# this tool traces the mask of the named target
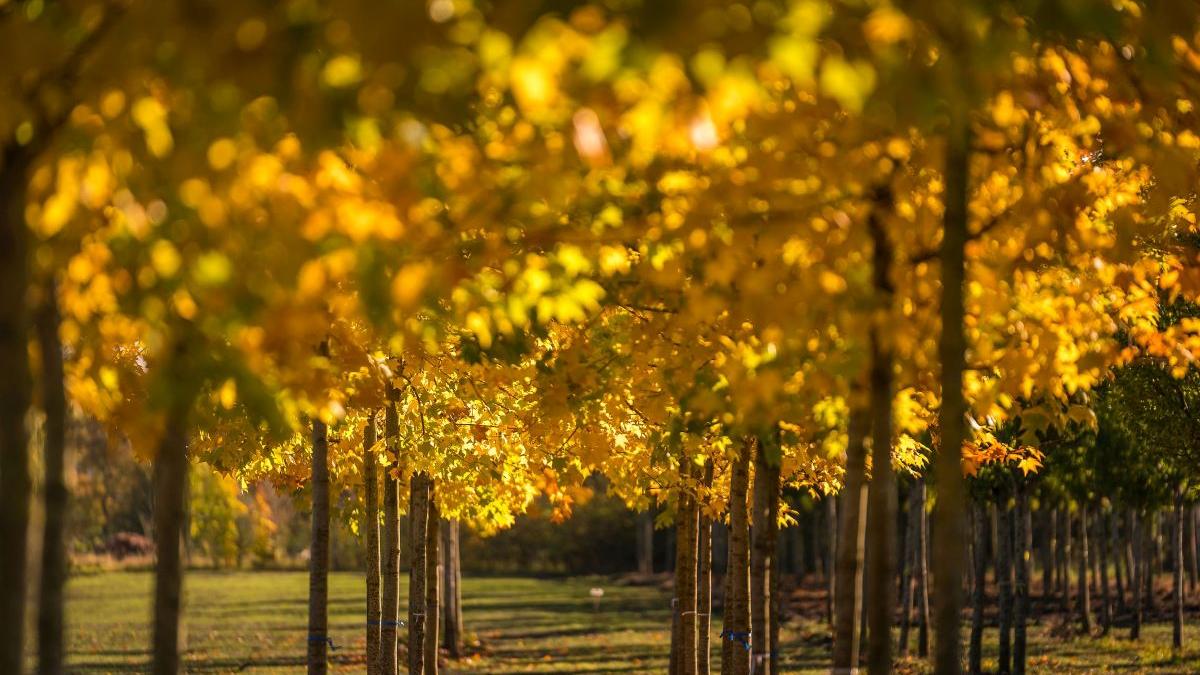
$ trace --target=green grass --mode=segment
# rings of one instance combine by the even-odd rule
[[[599,578],[552,579],[485,578],[464,580],[464,611],[468,634],[479,641],[468,659],[448,664],[443,673],[664,673],[669,632],[669,594],[659,588],[622,586]],[[285,673],[302,669],[307,637],[307,575],[303,572],[191,572],[187,582],[187,665],[190,672]],[[71,673],[144,672],[148,658],[151,576],[145,572],[111,572],[74,578],[69,585],[68,646]],[[1030,672],[1133,672],[1178,673],[1200,672],[1200,650],[1191,647],[1177,657],[1170,649],[1170,624],[1148,625],[1143,640],[1136,644],[1120,637],[1064,639],[1052,636],[1049,624],[1030,626]],[[354,573],[334,573],[330,581],[330,631],[335,642],[334,671],[363,672],[364,610],[362,575]],[[827,671],[828,633],[815,616],[791,621],[783,634],[784,673],[818,673]],[[588,592],[593,585],[606,588],[600,611],[594,611]],[[995,631],[988,631],[985,666],[995,667]],[[1187,625],[1184,644],[1200,645],[1200,627]],[[909,658],[901,668],[907,672],[927,672],[924,664]],[[719,664],[718,626],[713,632],[714,664]]]

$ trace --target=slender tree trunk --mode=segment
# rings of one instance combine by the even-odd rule
[[[384,473],[383,482],[384,521],[382,571],[383,593],[382,597],[380,675],[397,675],[400,666],[398,658],[400,617],[399,600],[401,537],[399,515],[399,494],[400,484],[396,474],[399,470],[399,460],[398,415],[396,407],[396,392],[393,388],[389,393],[385,414],[385,441],[389,465]]]
[[[1128,587],[1129,601],[1132,605],[1135,597],[1140,591],[1140,586],[1135,579],[1140,579],[1138,572],[1135,568],[1138,559],[1134,554],[1135,549],[1139,546],[1137,537],[1134,535],[1137,531],[1137,515],[1132,508],[1125,510],[1125,523],[1122,552],[1126,573],[1126,580]]]
[[[1011,646],[1012,630],[1013,591],[1012,583],[1013,571],[1012,551],[1013,519],[1007,493],[1003,491],[999,497],[995,512],[997,516],[996,546],[996,573],[999,598],[999,672],[1003,675],[1011,672],[1012,658]]]
[[[912,618],[912,609],[914,597],[913,588],[915,580],[915,570],[919,553],[916,547],[918,521],[923,515],[917,508],[917,483],[914,482],[909,488],[905,542],[903,557],[905,562],[902,573],[901,596],[901,624],[898,644],[899,654],[902,658],[908,656]]]
[[[1015,627],[1013,661],[1013,674],[1024,675],[1026,670],[1027,650],[1027,634],[1026,630],[1029,614],[1029,595],[1030,578],[1029,561],[1032,543],[1032,523],[1027,492],[1028,488],[1024,478],[1017,478],[1015,528],[1013,540],[1015,549],[1015,604],[1014,619]]]
[[[154,524],[156,550],[153,660],[152,671],[155,675],[175,675],[181,671],[181,647],[183,639],[183,586],[184,570],[181,546],[186,533],[182,530],[187,506],[185,498],[188,479],[187,436],[186,430],[189,402],[176,399],[168,408],[166,423],[155,464],[154,478],[155,483]],[[177,352],[176,359],[184,358],[182,352]]]
[[[427,537],[431,482],[424,472],[413,473],[410,483],[409,534],[411,557],[409,576],[408,653],[410,675],[422,675],[425,671],[425,654],[424,645],[427,622],[425,602],[427,575]]]
[[[440,640],[440,607],[442,564],[440,552],[440,529],[441,519],[436,500],[436,487],[431,481],[427,511],[426,540],[425,598],[426,630],[423,646],[425,651],[424,664],[424,675],[438,675],[438,648]]]
[[[938,490],[935,511],[934,581],[936,649],[933,669],[941,675],[953,675],[961,672],[961,621],[963,566],[963,544],[966,539],[966,494],[961,465],[961,450],[965,436],[966,403],[963,388],[966,354],[964,315],[965,248],[967,236],[971,131],[966,109],[953,112],[947,137],[944,175],[945,199],[941,253],[942,300],[941,305],[942,328],[939,343],[939,360],[941,364],[941,402],[938,421],[940,440],[934,467]]]
[[[984,543],[988,536],[987,518],[984,505],[976,500],[972,500],[973,547],[974,580],[972,603],[972,619],[968,650],[968,672],[972,675],[977,675],[982,672],[982,642],[984,627],[985,584],[987,558]]]
[[[0,164],[0,373],[4,374],[0,386],[0,627],[0,673],[19,675],[24,671],[24,648],[27,548],[31,485],[26,415],[32,397],[28,358],[29,312],[26,301],[28,282],[28,230],[25,219],[27,172],[33,158],[31,151],[6,139]]]
[[[1144,568],[1142,580],[1144,585],[1144,611],[1153,616],[1157,609],[1157,601],[1154,590],[1156,541],[1157,512],[1152,511],[1146,514],[1140,529],[1143,535],[1143,554],[1142,559]]]
[[[733,666],[732,656],[734,652],[732,648],[727,648],[732,639],[729,633],[730,628],[731,604],[733,597],[732,583],[734,578],[732,557],[733,551],[731,540],[731,530],[726,530],[725,571],[723,577],[723,621],[719,644],[721,659],[720,673],[727,675],[732,672]],[[730,496],[731,502],[730,516],[732,520],[732,500],[736,498],[731,480]],[[743,500],[745,496],[743,492]]]
[[[1183,601],[1183,531],[1185,526],[1184,515],[1184,494],[1181,486],[1176,485],[1174,492],[1174,525],[1171,544],[1173,564],[1173,646],[1175,650],[1182,650],[1182,633],[1184,608]]]
[[[1180,526],[1182,530],[1183,542],[1184,568],[1187,574],[1187,592],[1192,595],[1195,591],[1197,580],[1197,572],[1195,550],[1194,507],[1188,506],[1185,511],[1184,520]]]
[[[713,520],[701,512],[699,519],[698,552],[697,629],[698,646],[697,669],[698,675],[709,675],[711,669],[710,662],[711,653],[710,642],[712,595],[712,542]],[[703,485],[706,493],[711,489],[714,477],[714,467],[711,459],[705,464]]]
[[[1077,581],[1079,597],[1081,628],[1085,635],[1090,635],[1092,627],[1091,604],[1091,598],[1088,580],[1088,572],[1090,568],[1090,557],[1088,537],[1088,511],[1086,506],[1081,506],[1079,514],[1078,532],[1079,552],[1078,557],[1079,577]]]
[[[366,421],[363,434],[363,463],[364,513],[362,525],[366,540],[366,591],[367,611],[366,634],[366,670],[369,675],[377,675],[380,667],[380,644],[383,612],[381,598],[379,505],[376,442],[376,417],[372,410]]]
[[[444,562],[443,623],[444,627],[442,644],[447,650],[451,658],[458,659],[464,655],[464,646],[461,589],[460,526],[459,519],[443,521],[443,558]]]
[[[1106,532],[1111,548],[1111,555],[1116,587],[1116,608],[1122,613],[1128,610],[1125,598],[1125,592],[1127,572],[1123,572],[1123,563],[1124,559],[1122,541],[1118,535],[1117,524],[1114,520],[1112,510],[1106,512],[1105,520]]]
[[[750,590],[749,567],[750,549],[747,501],[750,456],[754,448],[754,440],[747,439],[740,454],[734,461],[731,474],[730,495],[729,566],[729,592],[726,599],[722,637],[722,675],[750,675],[751,620],[749,594]]]
[[[328,592],[330,507],[328,461],[328,441],[326,424],[315,418],[312,423],[312,539],[310,551],[308,646],[308,674],[322,675],[327,672],[327,650],[333,644],[328,632]]]
[[[695,675],[698,666],[697,655],[697,574],[699,514],[699,505],[696,497],[697,467],[690,459],[680,457],[681,474],[687,480],[680,495],[677,533],[675,577],[675,611],[678,622],[678,634],[677,649],[674,655],[679,675]]]
[[[894,353],[888,336],[894,291],[890,275],[893,261],[892,247],[887,235],[886,220],[892,209],[892,195],[890,185],[876,190],[868,222],[873,245],[873,283],[877,311],[870,333],[871,362],[869,375],[872,449],[872,473],[869,496],[868,525],[872,543],[869,553],[866,596],[872,599],[868,606],[869,617],[868,668],[870,673],[890,673],[892,666],[892,644],[891,627],[894,613],[895,537],[897,487],[891,461],[893,418],[893,381]]]
[[[646,575],[653,575],[653,553],[654,517],[652,508],[648,507],[647,509],[638,513],[636,525],[637,531],[637,569],[639,574]]]
[[[861,633],[859,623],[864,603],[860,593],[863,574],[863,555],[865,540],[867,495],[865,483],[865,453],[864,440],[870,424],[866,409],[856,406],[851,409],[844,481],[835,573],[835,619],[833,649],[833,669],[835,673],[852,673],[858,666]]]
[[[67,574],[67,565],[64,536],[69,496],[64,473],[67,410],[64,383],[62,344],[59,335],[59,317],[56,285],[52,279],[45,287],[35,319],[41,358],[43,408],[45,414],[43,448],[45,476],[45,506],[38,625],[39,674],[58,675],[64,672],[63,595]]]
[[[918,478],[918,498],[919,514],[916,546],[918,551],[917,566],[917,573],[918,647],[918,656],[922,658],[928,657],[929,651],[930,610],[929,593],[929,565],[928,561],[929,547],[929,517],[925,507],[926,503],[927,489],[924,478]]]
[[[1142,527],[1141,518],[1136,515],[1127,516],[1130,525],[1127,538],[1136,544],[1132,544],[1131,589],[1133,607],[1130,634],[1130,639],[1139,640],[1142,619],[1143,605],[1142,579],[1144,568],[1142,561],[1144,549],[1140,541]]]
[[[755,457],[755,474],[753,488],[753,507],[751,567],[751,628],[753,635],[752,643],[755,675],[769,675],[772,671],[772,653],[776,651],[771,639],[775,618],[772,611],[772,579],[775,575],[775,556],[778,527],[776,517],[778,512],[780,489],[780,473],[778,463],[773,464],[767,456],[766,450],[760,442]]]
[[[1102,633],[1106,635],[1111,628],[1112,620],[1112,599],[1110,589],[1108,568],[1110,562],[1109,543],[1109,515],[1102,505],[1101,517],[1096,521],[1097,537],[1100,545],[1099,578],[1101,601],[1101,611],[1100,620],[1102,627]]]
[[[1072,522],[1067,506],[1062,506],[1059,511],[1060,526],[1059,530],[1061,544],[1060,551],[1060,576],[1062,588],[1061,608],[1064,616],[1064,622],[1069,623],[1073,614],[1073,605],[1069,572],[1070,562],[1072,558]]]
[[[834,623],[836,587],[836,576],[834,572],[834,562],[839,544],[837,498],[832,495],[826,495],[822,500],[825,504],[825,509],[827,540],[825,549],[821,558],[826,590],[826,621],[832,627]]]

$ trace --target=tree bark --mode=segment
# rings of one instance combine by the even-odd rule
[[[181,659],[184,568],[181,547],[186,534],[183,530],[187,505],[185,498],[188,479],[187,438],[186,428],[190,401],[176,400],[169,404],[163,438],[160,443],[154,473],[155,488],[154,525],[156,550],[153,660],[152,671],[155,675],[175,675],[181,671]],[[174,355],[178,360],[184,357],[181,351]]]
[[[425,598],[426,630],[423,647],[425,652],[424,663],[424,675],[437,675],[439,666],[440,620],[440,608],[442,565],[440,550],[440,529],[441,519],[436,500],[436,487],[431,481],[427,511],[426,540]]]
[[[893,380],[894,354],[887,332],[889,328],[894,291],[890,275],[893,261],[892,247],[887,234],[886,220],[892,209],[893,198],[889,185],[876,190],[868,222],[873,245],[873,282],[876,310],[869,337],[871,356],[869,375],[872,449],[872,474],[869,493],[868,526],[871,536],[867,574],[868,619],[870,639],[867,644],[869,673],[890,673],[892,666],[892,644],[891,627],[894,613],[895,539],[897,488],[891,461],[893,420]]]
[[[1187,574],[1187,593],[1194,593],[1197,581],[1197,572],[1195,551],[1194,507],[1190,506],[1185,509],[1184,519],[1180,526],[1182,530],[1183,542],[1184,568]]]
[[[1130,633],[1130,640],[1139,640],[1143,608],[1143,587],[1142,580],[1144,569],[1142,562],[1144,548],[1140,541],[1142,525],[1141,518],[1136,514],[1126,516],[1130,525],[1127,538],[1133,542],[1132,547],[1131,586],[1132,602],[1133,606]]]
[[[987,527],[988,521],[982,503],[973,500],[972,508],[973,542],[974,583],[972,597],[972,619],[968,650],[968,672],[972,675],[977,675],[982,672],[982,640],[984,628],[984,617],[986,566],[987,559],[986,548],[983,544],[987,537]]]
[[[675,656],[677,671],[681,675],[695,675],[698,666],[697,641],[697,574],[699,514],[698,502],[696,497],[697,467],[689,458],[680,456],[680,472],[685,481],[679,498],[676,549],[675,582],[675,613],[677,618],[678,634]]]
[[[909,488],[907,511],[906,533],[904,539],[904,545],[901,590],[901,623],[898,644],[898,652],[901,657],[906,657],[909,652],[910,632],[912,621],[912,609],[914,597],[913,586],[915,579],[915,569],[917,565],[916,532],[918,519],[924,514],[918,512],[916,504],[917,486],[915,482]]]
[[[366,594],[367,610],[366,633],[366,670],[369,675],[377,675],[380,667],[380,656],[382,609],[380,590],[380,550],[379,505],[376,444],[376,417],[373,411],[368,415],[363,434],[363,469],[364,503],[363,529],[366,540]]]
[[[380,675],[396,675],[399,668],[399,628],[401,624],[399,602],[401,539],[399,515],[399,494],[400,484],[396,474],[399,470],[398,414],[396,407],[396,390],[390,389],[385,412],[385,446],[389,465],[385,469],[383,478],[384,526],[383,538],[382,581],[383,586],[380,633]]]
[[[826,523],[827,539],[824,553],[821,557],[826,591],[826,621],[832,627],[834,623],[836,579],[834,572],[834,561],[839,543],[837,498],[833,495],[827,495],[823,498]]]
[[[927,489],[924,477],[918,479],[918,498],[919,514],[917,536],[917,585],[918,637],[918,657],[927,658],[929,654],[930,611],[929,592],[929,566],[928,562],[929,544],[928,530],[929,522],[929,516],[926,510]]]
[[[961,621],[963,565],[963,543],[966,539],[966,495],[961,463],[961,451],[965,436],[966,405],[963,387],[966,356],[965,317],[963,289],[965,278],[965,247],[967,236],[971,129],[966,109],[951,112],[950,128],[947,133],[944,175],[945,193],[941,255],[942,300],[941,305],[942,326],[939,343],[939,360],[941,364],[941,402],[938,421],[940,441],[934,467],[938,490],[935,511],[934,581],[936,649],[933,669],[941,675],[953,675],[961,672]]]
[[[410,483],[409,534],[411,557],[409,576],[408,655],[410,675],[423,675],[425,668],[425,656],[424,643],[427,622],[425,603],[426,594],[427,538],[430,489],[430,480],[423,472],[413,473]]]
[[[29,325],[30,319],[26,299],[28,284],[28,230],[25,219],[27,172],[34,156],[30,151],[10,141],[3,145],[3,156],[0,160],[0,373],[4,374],[0,387],[0,627],[0,672],[18,675],[24,671],[24,647],[27,547],[31,484],[26,416],[32,397],[28,358]]]
[[[862,611],[863,600],[860,593],[863,573],[863,554],[865,543],[865,514],[867,498],[865,482],[865,453],[864,440],[870,423],[867,411],[860,407],[852,407],[849,423],[845,473],[840,510],[840,521],[835,574],[835,619],[833,649],[833,669],[835,673],[852,673],[858,666],[861,634],[859,622]]]
[[[328,591],[330,507],[328,461],[328,440],[326,424],[315,418],[312,423],[312,538],[310,552],[308,643],[308,674],[313,675],[322,675],[327,672],[327,650],[333,644],[328,632]]]
[[[1181,486],[1177,485],[1174,490],[1174,525],[1171,544],[1173,563],[1173,646],[1175,650],[1182,650],[1183,606],[1183,547],[1184,543],[1183,532],[1185,526],[1184,513],[1184,494]]]
[[[702,675],[709,675],[711,669],[710,660],[711,656],[710,641],[712,597],[712,539],[713,521],[701,511],[699,518],[697,603],[697,674]],[[703,485],[706,492],[711,489],[714,477],[714,467],[711,459],[705,464]]]
[[[637,530],[637,569],[639,574],[646,575],[653,575],[653,552],[654,518],[651,507],[637,514],[636,526]]]
[[[778,527],[776,516],[778,512],[780,488],[780,473],[778,464],[770,461],[761,442],[755,455],[755,472],[753,490],[753,506],[751,574],[751,629],[754,637],[752,641],[755,675],[767,675],[771,674],[772,654],[777,651],[771,641],[775,619],[772,610],[772,579],[775,575],[775,556]]]
[[[1090,635],[1092,627],[1091,604],[1091,598],[1088,580],[1090,565],[1090,557],[1088,535],[1088,511],[1086,506],[1081,506],[1079,514],[1078,533],[1079,550],[1078,559],[1078,577],[1077,581],[1079,598],[1081,629],[1085,635]]]
[[[733,462],[730,489],[729,566],[729,591],[726,602],[722,635],[722,675],[749,675],[751,635],[749,594],[750,590],[749,567],[750,549],[747,501],[750,456],[754,449],[754,439],[746,439],[740,454]]]
[[[65,671],[63,626],[64,609],[63,594],[67,576],[66,550],[64,537],[69,495],[64,472],[67,411],[64,381],[62,344],[59,335],[59,316],[56,285],[52,278],[45,288],[35,319],[41,356],[43,408],[45,414],[43,446],[45,478],[44,482],[45,504],[38,626],[39,674],[58,675]]]
[[[1027,634],[1026,630],[1029,614],[1029,594],[1030,578],[1029,561],[1031,548],[1032,524],[1027,491],[1028,487],[1023,477],[1017,478],[1016,491],[1016,513],[1015,528],[1013,540],[1015,549],[1015,592],[1013,670],[1014,675],[1024,675],[1026,670],[1027,652]]]
[[[1013,575],[1012,549],[1013,517],[1007,493],[1002,492],[995,507],[997,518],[996,545],[996,574],[999,597],[999,643],[998,656],[999,672],[1003,674],[1012,673],[1012,653],[1011,649],[1012,631],[1013,589],[1012,581]]]
[[[461,589],[460,526],[459,519],[443,521],[443,559],[444,563],[443,638],[442,643],[452,658],[458,659],[464,655],[464,646]]]
[[[1103,634],[1107,635],[1112,626],[1112,614],[1113,610],[1108,571],[1110,560],[1110,539],[1109,535],[1110,519],[1108,511],[1103,506],[1100,518],[1096,521],[1097,535],[1100,547],[1099,576],[1101,603],[1101,611],[1100,620]]]

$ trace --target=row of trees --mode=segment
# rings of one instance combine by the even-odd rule
[[[330,490],[355,487],[371,561],[368,623],[378,618],[379,671],[395,672],[400,504],[409,505],[409,672],[436,671],[438,523],[443,516],[485,531],[505,527],[540,493],[565,517],[597,471],[634,507],[658,503],[677,529],[673,670],[688,675],[708,669],[712,521],[730,523],[722,640],[722,672],[776,672],[779,633],[776,547],[785,485],[841,496],[834,582],[834,668],[855,667],[864,631],[870,671],[892,668],[898,474],[928,472],[934,488],[930,598],[935,670],[959,672],[969,481],[983,467],[1036,471],[1047,445],[1087,427],[1114,368],[1140,366],[1172,383],[1187,380],[1200,324],[1172,309],[1198,291],[1193,241],[1197,138],[1188,128],[1197,62],[1191,11],[1124,3],[1084,12],[1073,3],[916,3],[910,7],[813,1],[677,7],[445,2],[289,4],[274,9],[138,2],[0,4],[0,30],[14,50],[1,129],[0,368],[12,375],[0,390],[0,617],[0,671],[22,672],[29,457],[26,416],[35,395],[41,415],[47,504],[38,654],[43,671],[62,671],[63,486],[61,453],[68,400],[105,423],[156,464],[154,672],[179,672],[183,566],[180,550],[188,462],[198,458],[236,478],[311,486],[310,672],[325,672]]]

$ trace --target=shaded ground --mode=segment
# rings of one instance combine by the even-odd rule
[[[604,578],[553,579],[489,578],[464,580],[464,608],[468,631],[481,642],[468,659],[446,664],[443,673],[665,673],[669,629],[669,592],[654,586],[623,586]],[[192,572],[188,578],[188,667],[190,672],[290,673],[302,670],[307,634],[307,575],[303,572]],[[69,661],[71,673],[145,672],[152,577],[148,572],[113,572],[75,578],[69,586]],[[1170,653],[1170,624],[1150,625],[1140,645],[1121,638],[1060,638],[1053,618],[1030,628],[1031,672],[1115,672],[1200,673],[1200,648],[1189,648],[1178,658]],[[357,573],[334,573],[330,581],[330,625],[335,644],[335,672],[361,672],[364,646],[363,578]],[[823,601],[810,592],[783,634],[784,673],[821,673],[827,670],[828,634],[818,614]],[[606,591],[599,611],[594,611],[588,589],[601,585]],[[1184,643],[1200,647],[1200,627],[1187,625]],[[909,659],[900,666],[903,672],[927,672],[920,662]],[[717,627],[712,636],[714,664],[719,663]],[[994,645],[990,644],[985,665],[995,668]],[[994,629],[984,639],[995,642]]]

